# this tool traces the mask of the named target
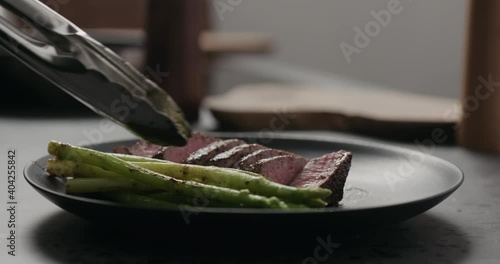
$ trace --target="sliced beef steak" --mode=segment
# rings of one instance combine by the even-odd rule
[[[144,140],[140,140],[130,147],[122,146],[115,147],[114,150],[115,153],[128,154],[134,155],[138,156],[149,157],[149,158],[157,156],[161,151],[163,147],[162,146],[153,144]]]
[[[241,169],[248,171],[258,173],[270,180],[281,184],[288,185],[302,170],[307,162],[305,158],[295,155],[283,155],[264,159],[260,160],[253,164],[249,166]]]
[[[232,166],[233,168],[242,169],[246,168],[253,164],[257,163],[260,160],[273,157],[280,156],[288,155],[293,156],[299,156],[297,155],[286,151],[275,149],[265,148],[256,151],[247,155],[243,157],[237,162]]]
[[[173,162],[223,167],[230,167],[257,173],[276,183],[303,188],[326,188],[332,190],[332,195],[325,200],[330,204],[336,206],[343,197],[343,190],[351,165],[352,153],[344,150],[328,154],[309,160],[301,156],[282,150],[272,149],[256,144],[246,144],[243,140],[233,139],[223,140],[208,136],[195,131],[185,146],[179,147],[170,146],[166,147],[157,145],[141,140],[129,147],[125,146],[118,146],[113,149],[115,153],[129,154],[133,155],[158,158]]]
[[[173,147],[175,146],[164,147],[162,150],[162,159],[170,161],[179,163],[183,162],[194,152],[198,150],[207,146],[212,143],[221,140],[216,138],[208,136],[198,132],[194,132],[188,140],[186,145],[181,147]]]
[[[207,162],[205,165],[223,167],[229,168],[239,161],[243,157],[256,151],[265,148],[264,146],[257,144],[244,144],[232,148],[224,152],[218,154]]]
[[[129,148],[130,147],[124,146],[117,146],[113,148],[113,152],[115,153],[124,154],[130,155],[131,154]]]
[[[183,162],[191,153],[212,143],[216,141],[220,141],[220,139],[208,136],[198,132],[193,132],[191,138],[189,138],[186,145],[181,147],[167,146],[162,146],[153,144],[143,140],[139,141],[130,147],[124,146],[119,146],[115,147],[113,151],[116,153],[136,155],[137,156],[152,157],[166,160],[174,162]]]
[[[340,151],[324,155],[320,157],[312,159],[307,163],[302,171],[298,176],[294,178],[290,185],[296,187],[320,187],[329,189],[333,192],[331,196],[327,198],[327,202],[336,206],[343,196],[343,189],[350,168],[352,157],[352,153],[341,149]]]
[[[191,154],[185,161],[185,163],[191,164],[204,165],[211,159],[220,153],[224,152],[234,147],[245,144],[245,142],[241,140],[235,139],[226,140],[218,141],[212,143],[203,148],[199,149]]]

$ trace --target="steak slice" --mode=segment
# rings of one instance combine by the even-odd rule
[[[164,147],[161,151],[162,159],[169,161],[180,163],[185,161],[192,153],[198,150],[207,146],[212,143],[221,140],[216,138],[205,135],[199,132],[193,132],[191,138],[189,138],[186,145],[181,147],[172,146]]]
[[[327,202],[334,205],[338,205],[338,202],[343,198],[343,189],[351,165],[352,153],[344,150],[341,150],[337,152],[327,154],[317,158],[311,159],[305,166],[302,172],[298,176],[294,178],[290,185],[296,187],[317,187],[326,188],[332,190],[332,195],[326,199]]]
[[[266,178],[274,182],[282,184],[287,185],[301,172],[307,162],[307,159],[296,155],[282,155],[284,156],[279,156],[263,159],[243,169],[247,171],[254,172],[262,175]]]
[[[168,161],[177,162],[183,162],[191,153],[212,143],[216,141],[221,141],[219,139],[205,135],[199,132],[193,132],[191,137],[188,140],[186,145],[181,147],[173,146],[162,146],[153,144],[144,140],[139,141],[130,147],[124,146],[118,146],[113,149],[114,152],[117,153],[133,155],[146,157],[163,159]]]
[[[290,155],[292,156],[297,155],[286,151],[275,149],[268,148],[264,148],[256,151],[247,155],[243,157],[231,167],[243,170],[251,165],[256,163],[260,160],[273,157],[279,156]]]
[[[236,139],[231,139],[229,140],[223,140],[214,142],[192,153],[185,161],[185,163],[192,164],[201,165],[205,165],[207,162],[218,154],[226,151],[234,147],[239,145],[246,144],[244,141]]]
[[[146,157],[151,158],[156,156],[161,153],[163,147],[159,145],[156,145],[144,140],[140,140],[130,147],[122,146],[118,146],[113,149],[114,152],[117,153],[133,155]]]
[[[232,148],[224,152],[218,154],[207,162],[205,165],[215,166],[222,167],[230,168],[236,163],[243,157],[256,151],[265,148],[264,146],[257,144],[244,144]]]
[[[115,153],[131,155],[129,147],[125,146],[117,146],[113,148],[113,152]]]

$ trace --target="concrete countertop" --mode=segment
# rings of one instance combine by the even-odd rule
[[[90,141],[103,142],[134,138],[130,133],[119,127],[103,129],[99,126],[102,119],[21,119],[0,117],[0,146],[1,160],[6,161],[8,149],[17,149],[17,232],[15,257],[7,255],[6,238],[8,211],[0,210],[0,263],[191,263],[216,262],[233,263],[241,261],[248,263],[311,263],[304,259],[313,253],[314,247],[297,250],[280,250],[278,245],[274,255],[261,255],[257,252],[237,255],[227,254],[223,249],[219,252],[203,253],[189,251],[177,252],[152,250],[147,241],[136,241],[104,232],[86,221],[64,211],[45,199],[29,186],[22,176],[22,168],[31,161],[45,154],[47,142],[52,139],[78,144]],[[500,263],[500,164],[498,156],[468,151],[455,146],[438,146],[433,154],[457,164],[464,172],[466,179],[461,188],[449,198],[428,212],[398,224],[370,231],[354,239],[352,243],[343,244],[322,263],[473,263],[477,264]],[[4,180],[0,181],[0,202],[7,203],[6,162],[0,162],[0,172]],[[339,138],[356,138],[374,141],[378,140],[336,133],[322,132],[318,134]],[[414,144],[399,144],[408,148],[417,148]]]

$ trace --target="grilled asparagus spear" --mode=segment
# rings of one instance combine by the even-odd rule
[[[195,182],[179,180],[165,175],[160,174],[138,166],[109,154],[89,149],[74,146],[54,141],[51,141],[48,146],[48,152],[53,155],[62,160],[69,160],[73,161],[77,164],[85,163],[100,167],[105,170],[114,172],[122,176],[136,181],[168,192],[173,192],[182,195],[195,197],[201,193],[209,200],[216,202],[223,202],[229,206],[242,207],[271,208],[288,208],[287,203],[276,197],[266,197],[252,194],[247,190],[236,190],[203,184]]]
[[[174,163],[148,162],[134,162],[134,164],[152,171],[179,179],[192,181],[239,190],[240,189],[247,189],[252,193],[267,196],[275,196],[286,201],[309,204],[314,207],[322,207],[327,206],[325,202],[320,199],[330,196],[332,191],[326,189],[318,188],[311,189],[303,188],[297,188],[276,183],[268,180],[260,175],[234,169],[208,166],[202,166]]]
[[[133,164],[180,180],[193,181],[216,186],[239,190],[243,189],[247,189],[253,194],[257,194],[270,197],[275,196],[286,201],[305,204],[314,207],[323,207],[327,204],[321,199],[331,194],[329,190],[317,188],[313,189],[296,188],[275,183],[266,179],[260,175],[234,169],[202,166],[175,163],[151,162],[133,162]],[[63,160],[49,160],[47,168],[48,172],[54,175],[70,177],[73,176],[79,177],[102,178],[113,179],[120,178],[120,175],[110,171],[105,170],[99,167],[83,163],[78,165],[71,161]],[[125,190],[130,190],[130,187],[122,184]],[[102,192],[99,188],[94,192]],[[91,188],[84,188],[90,192]],[[96,189],[99,186],[95,185]]]
[[[65,192],[68,193],[78,194],[87,193],[98,193],[121,192],[147,192],[158,191],[158,189],[148,186],[126,178],[120,179],[116,179],[88,178],[76,178],[74,179],[67,179],[65,185]]]
[[[119,192],[115,193],[110,193],[105,195],[114,201],[130,205],[137,206],[153,207],[166,208],[178,208],[178,205],[173,203],[149,197],[128,192]]]

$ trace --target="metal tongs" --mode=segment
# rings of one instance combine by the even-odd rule
[[[15,57],[102,116],[107,117],[130,130],[142,138],[154,143],[164,145],[184,145],[191,134],[191,130],[179,107],[167,93],[121,58],[66,19],[48,7],[37,0],[0,0],[0,5],[18,16],[38,30],[45,40],[41,40],[27,34],[14,25],[5,18],[0,16],[0,46],[4,48]]]

